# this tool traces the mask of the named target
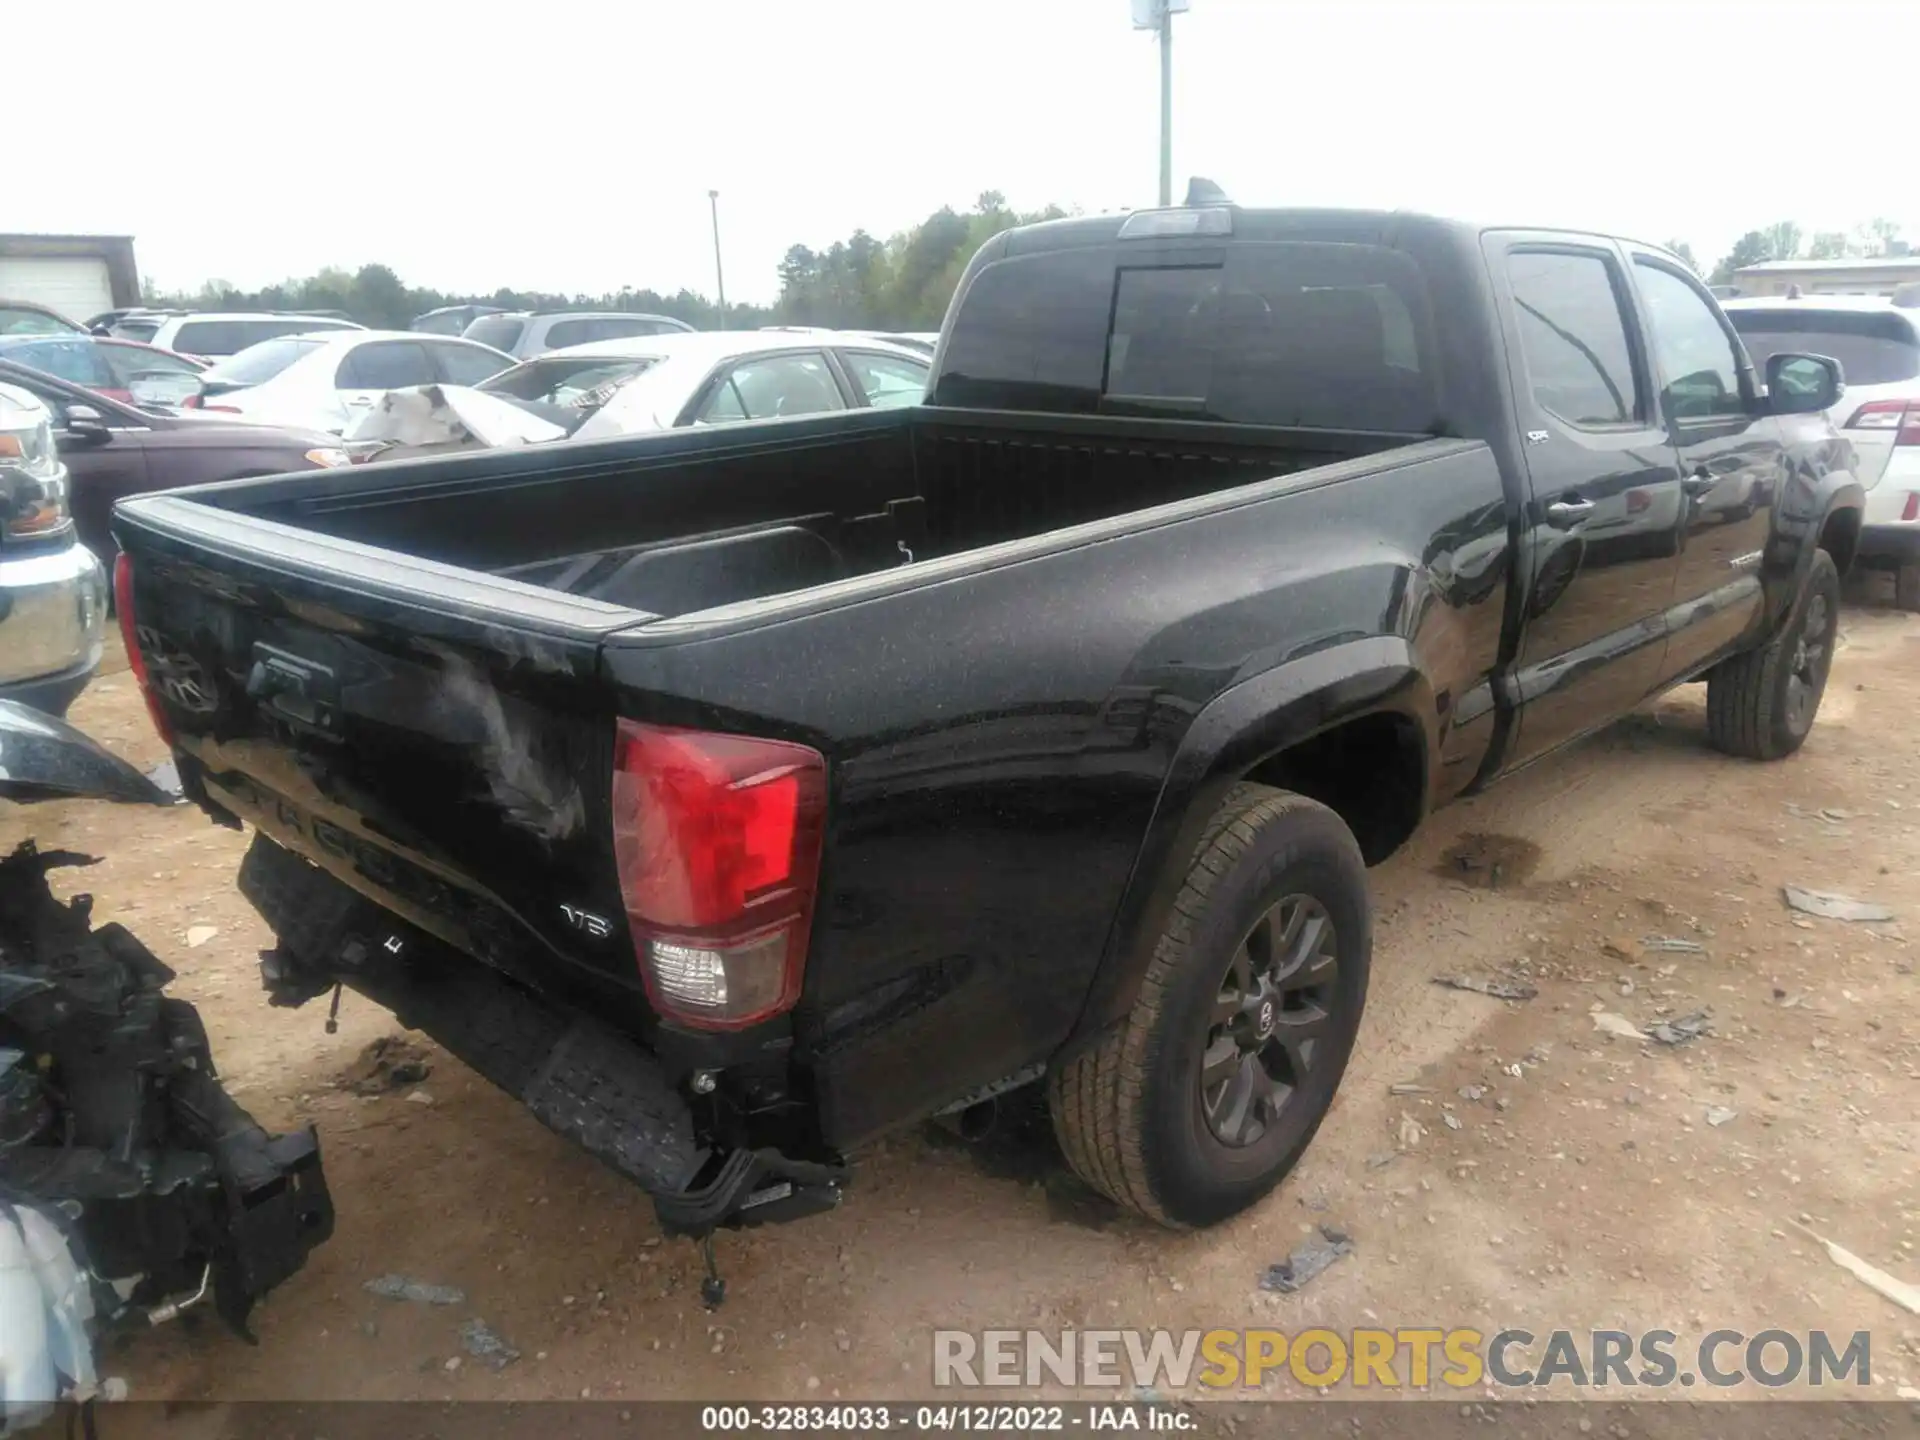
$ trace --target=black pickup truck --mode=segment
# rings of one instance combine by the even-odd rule
[[[838,1201],[852,1152],[884,1131],[1040,1081],[1070,1164],[1113,1200],[1176,1227],[1213,1223],[1265,1195],[1303,1151],[1330,1103],[1360,1022],[1372,944],[1365,868],[1400,845],[1428,811],[1621,716],[1664,687],[1704,679],[1710,740],[1754,760],[1786,756],[1806,739],[1820,701],[1863,502],[1848,447],[1822,417],[1844,383],[1833,360],[1777,353],[1760,376],[1704,286],[1668,253],[1599,235],[1480,227],[1411,215],[1190,206],[1018,228],[987,242],[957,288],[924,405],[268,477],[125,501],[117,511],[119,615],[187,792],[218,820],[256,830],[240,884],[280,937],[263,964],[274,999],[297,1004],[342,983],[383,1003],[653,1193],[666,1226],[686,1234],[808,1213]]]

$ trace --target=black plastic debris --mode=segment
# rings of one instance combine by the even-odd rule
[[[1268,1267],[1258,1282],[1262,1290],[1291,1295],[1302,1289],[1339,1259],[1353,1251],[1354,1243],[1349,1235],[1333,1226],[1323,1224],[1283,1261]]]

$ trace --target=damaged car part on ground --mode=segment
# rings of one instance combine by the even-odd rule
[[[8,1364],[0,1398],[6,1421],[64,1397],[91,1400],[98,1380],[90,1349],[95,1329],[162,1324],[205,1302],[242,1337],[255,1303],[298,1270],[332,1231],[333,1214],[314,1130],[270,1135],[223,1089],[195,1006],[165,993],[175,974],[123,926],[93,924],[91,896],[55,899],[46,877],[55,869],[95,864],[87,855],[38,849],[29,839],[0,861],[0,1315],[5,1316]],[[81,794],[131,803],[173,805],[181,798],[108,753],[69,726],[20,706],[0,703],[0,798],[20,803]]]

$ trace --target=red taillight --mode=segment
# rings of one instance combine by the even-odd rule
[[[617,868],[636,953],[649,997],[662,1016],[699,1028],[736,1030],[789,1010],[799,998],[818,879],[826,796],[826,765],[821,754],[805,746],[618,720],[612,798]]]
[[[1637,514],[1647,511],[1651,506],[1651,495],[1644,489],[1635,489],[1627,492],[1625,498],[1625,508],[1628,514]]]
[[[145,657],[138,640],[133,599],[133,575],[130,557],[122,551],[116,556],[113,577],[116,611],[130,668],[136,679],[150,717],[161,738],[171,746],[174,738],[172,728],[162,705],[151,684]]]
[[[1904,522],[1912,522],[1920,519],[1920,492],[1908,492],[1900,519]]]
[[[1869,401],[1856,410],[1844,428],[1895,432],[1895,445],[1920,445],[1920,400],[1896,400]]]
[[[201,408],[203,403],[201,397],[197,394],[185,396],[180,403],[182,408],[196,409]]]

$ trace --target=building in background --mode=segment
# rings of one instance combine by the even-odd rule
[[[1903,287],[1920,283],[1920,256],[1886,256],[1869,258],[1803,259],[1770,261],[1748,266],[1733,272],[1731,285],[1740,296],[1785,296],[1796,286],[1803,295],[1832,295],[1891,296]]]
[[[0,234],[0,300],[25,300],[49,307],[80,323],[103,311],[134,306],[141,303],[140,282],[134,256],[131,236],[82,235]]]

